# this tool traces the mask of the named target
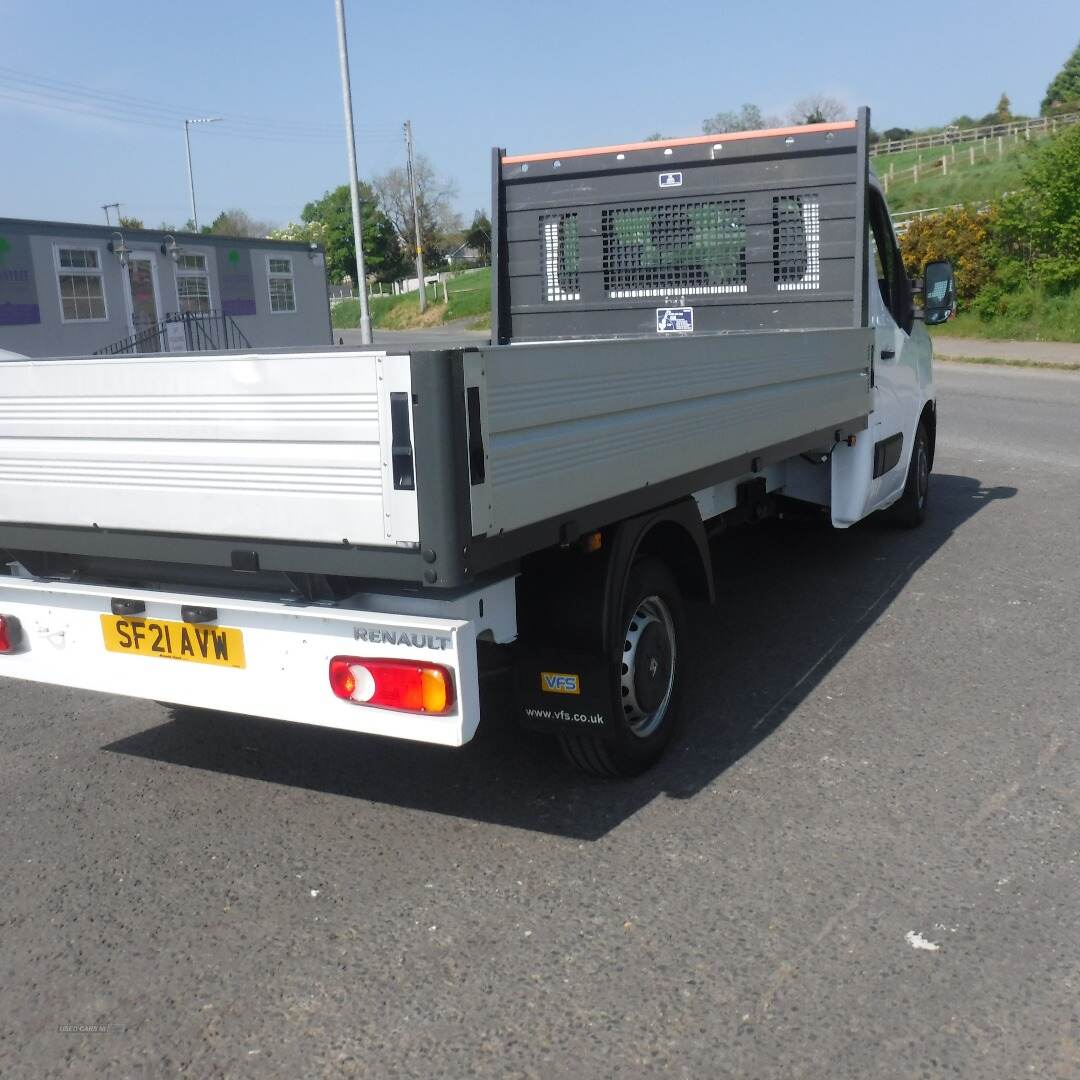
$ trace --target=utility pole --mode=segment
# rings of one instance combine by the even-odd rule
[[[102,207],[106,217],[106,221],[107,225],[111,225],[109,210],[115,207],[118,218],[118,223],[119,225],[120,213],[120,208],[121,204],[117,202],[107,204],[103,204]]]
[[[416,260],[416,267],[419,289],[419,309],[422,314],[426,311],[426,289],[424,279],[424,270],[419,208],[417,196],[417,189],[413,159],[413,151],[411,121],[405,121],[404,126],[405,137],[407,152],[407,167],[413,207]]]
[[[192,166],[189,126],[193,124],[208,124],[220,121],[224,118],[216,117],[206,118],[184,119],[184,128],[191,208],[194,232],[198,232],[198,224]]]
[[[372,343],[372,332],[368,301],[366,274],[363,251],[362,218],[359,191],[347,41],[344,6],[344,0],[336,0],[337,31],[346,133],[347,137],[348,165],[359,297],[361,342],[366,345]]]

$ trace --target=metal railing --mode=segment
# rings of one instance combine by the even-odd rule
[[[250,348],[250,342],[233,317],[219,311],[202,312],[176,312],[167,314],[161,321],[138,329],[127,337],[97,350],[93,355],[114,355],[138,353],[220,351],[224,350]]]
[[[913,136],[902,140],[879,141],[869,148],[870,157],[889,155],[910,151],[984,140],[1016,136],[1028,139],[1035,135],[1052,133],[1080,122],[1080,111],[1054,116],[1036,118],[968,128],[951,127],[931,134]]]

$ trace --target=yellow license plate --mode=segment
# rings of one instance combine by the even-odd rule
[[[238,629],[161,620],[101,615],[101,621],[105,647],[109,651],[131,655],[157,657],[239,668],[246,667],[242,632]]]

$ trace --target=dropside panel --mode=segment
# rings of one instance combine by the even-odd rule
[[[486,468],[483,485],[473,485],[473,535],[495,535],[573,512],[584,507],[865,418],[869,412],[869,360],[872,332],[862,328],[811,331],[713,335],[658,342],[640,339],[496,346],[478,350],[484,373],[483,421]]]
[[[409,359],[379,352],[334,352],[135,358],[127,357],[17,362],[0,365],[0,521],[32,524],[317,542],[386,545],[418,542],[416,491],[395,490],[385,451],[390,386],[409,394]]]

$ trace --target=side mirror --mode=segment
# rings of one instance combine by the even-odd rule
[[[935,260],[927,263],[924,270],[923,285],[924,304],[923,309],[923,318],[928,325],[944,323],[955,315],[957,306],[954,273],[951,263],[947,260]]]

